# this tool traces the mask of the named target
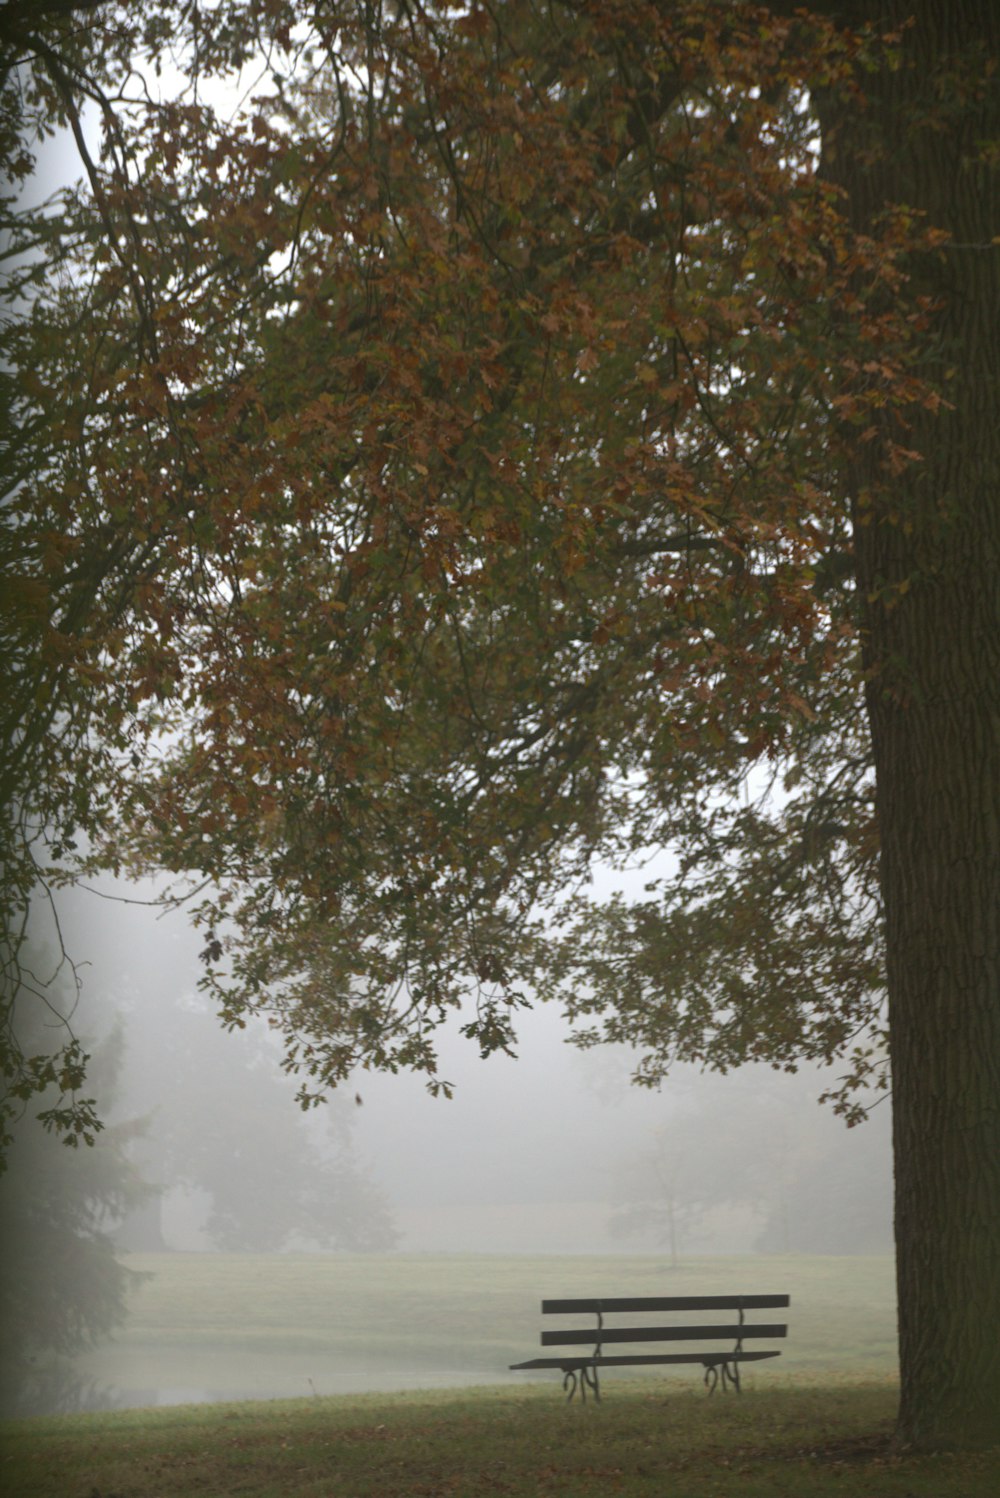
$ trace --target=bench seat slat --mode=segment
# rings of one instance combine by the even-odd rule
[[[786,1323],[745,1322],[746,1313],[790,1306],[789,1294],[710,1296],[579,1297],[542,1300],[542,1315],[571,1315],[596,1318],[590,1326],[541,1331],[541,1346],[580,1349],[536,1358],[509,1365],[512,1370],[561,1370],[569,1401],[579,1393],[585,1403],[589,1391],[600,1401],[599,1371],[611,1368],[678,1364],[701,1365],[707,1390],[741,1388],[739,1364],[779,1357],[780,1349],[744,1351],[744,1341],[757,1338],[784,1339],[789,1332]],[[607,1326],[604,1318],[617,1312],[646,1313],[730,1313],[714,1323],[630,1326]],[[693,1345],[676,1352],[604,1351],[609,1345],[664,1343],[716,1343],[702,1351]],[[719,1342],[729,1342],[729,1349],[719,1347]]]
[[[575,1356],[537,1358],[510,1366],[512,1370],[539,1368],[576,1368],[594,1366],[601,1367],[662,1364],[687,1364],[696,1363],[708,1366],[714,1364],[761,1360],[780,1356],[780,1351],[721,1352],[657,1354],[628,1356],[573,1357]]]
[[[541,1346],[574,1345],[594,1345],[599,1339],[602,1344],[612,1343],[658,1341],[739,1340],[755,1337],[782,1338],[787,1337],[787,1326],[783,1324],[769,1324],[745,1325],[728,1325],[604,1328],[599,1337],[595,1329],[567,1329],[541,1332]]]
[[[753,1310],[786,1307],[790,1306],[790,1295],[767,1295],[682,1297],[631,1297],[544,1299],[541,1303],[542,1314],[618,1313],[638,1311],[661,1311],[674,1312],[720,1310]]]

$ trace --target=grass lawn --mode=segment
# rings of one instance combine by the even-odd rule
[[[521,1390],[534,1375],[507,1373],[509,1364],[538,1354],[539,1301],[546,1296],[689,1294],[786,1292],[791,1295],[788,1340],[759,1382],[775,1377],[843,1374],[881,1379],[895,1374],[894,1271],[889,1257],[750,1256],[690,1260],[673,1269],[655,1256],[287,1256],[168,1254],[130,1257],[129,1264],[150,1276],[136,1291],[127,1327],[80,1363],[82,1371],[99,1385],[117,1389],[130,1403],[338,1395],[357,1391],[505,1383]],[[678,1387],[697,1386],[699,1372],[678,1370]],[[558,1376],[543,1374],[549,1387]]]
[[[690,1389],[618,1381],[600,1406],[566,1405],[553,1387],[498,1388],[175,1408],[9,1422],[1,1428],[0,1489],[15,1498],[307,1498],[425,1498],[563,1495],[567,1498],[606,1498],[610,1495],[668,1495],[672,1498],[993,1498],[1000,1492],[1000,1450],[971,1457],[896,1457],[887,1446],[896,1393],[888,1381],[861,1383],[832,1378],[824,1384],[780,1378],[756,1382],[743,1396],[710,1397]]]
[[[176,1255],[135,1257],[131,1264],[150,1275],[138,1291],[127,1328],[86,1360],[84,1371],[124,1392],[230,1389],[239,1400],[10,1421],[0,1427],[0,1492],[13,1498],[418,1498],[542,1495],[588,1498],[642,1494],[668,1498],[992,1498],[1000,1494],[1000,1451],[973,1457],[899,1457],[888,1446],[895,1405],[895,1334],[890,1260],[750,1257],[693,1261],[673,1270],[654,1257],[272,1256]],[[564,1403],[557,1374],[512,1375],[506,1365],[537,1353],[542,1296],[736,1293],[789,1292],[789,1336],[781,1358],[744,1370],[745,1394],[705,1396],[697,1369],[658,1370],[645,1379],[608,1373],[601,1406]],[[387,1390],[334,1397],[338,1388]]]

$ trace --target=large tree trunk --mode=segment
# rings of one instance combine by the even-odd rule
[[[900,1440],[922,1448],[987,1445],[1000,1440],[1000,398],[1000,245],[997,145],[1000,121],[1000,75],[989,76],[988,61],[1000,57],[1000,9],[995,0],[888,0],[879,15],[893,24],[914,17],[902,40],[902,66],[861,79],[870,102],[867,112],[824,107],[824,171],[849,192],[852,215],[862,227],[886,200],[911,204],[954,237],[942,253],[914,258],[912,287],[944,301],[926,342],[925,372],[947,376],[946,395],[954,408],[937,416],[921,411],[903,441],[923,458],[905,470],[891,494],[869,504],[864,493],[872,449],[859,448],[854,474],[857,572],[869,675],[867,697],[876,764],[887,938],[894,1120],[895,1204],[901,1381]],[[836,9],[866,20],[874,8],[859,1]]]

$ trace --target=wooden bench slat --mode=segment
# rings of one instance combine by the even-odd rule
[[[769,1309],[790,1306],[790,1295],[768,1295],[681,1297],[630,1297],[543,1299],[541,1303],[542,1314],[616,1313],[638,1311],[663,1311],[676,1312],[724,1309],[735,1310],[742,1308],[746,1310]]]
[[[706,1365],[760,1360],[781,1356],[778,1350],[744,1352],[737,1354],[733,1352],[721,1352],[657,1354],[645,1354],[625,1357],[603,1356],[596,1358],[553,1357],[537,1358],[510,1366],[512,1370],[539,1368],[562,1368],[592,1366],[598,1367],[667,1364],[690,1364],[695,1363]]]
[[[785,1323],[746,1323],[746,1312],[790,1306],[790,1295],[750,1295],[710,1296],[577,1297],[542,1300],[542,1315],[571,1315],[594,1318],[590,1326],[541,1331],[542,1347],[573,1347],[588,1350],[540,1357],[510,1365],[512,1370],[560,1369],[563,1374],[563,1386],[570,1401],[579,1393],[585,1403],[589,1391],[600,1401],[600,1369],[646,1365],[695,1364],[704,1367],[704,1382],[710,1394],[718,1388],[741,1390],[739,1364],[781,1356],[778,1349],[744,1351],[745,1339],[784,1339],[789,1331]],[[617,1313],[682,1313],[714,1311],[731,1313],[722,1323],[630,1326],[606,1325],[605,1316]],[[671,1352],[606,1354],[605,1345],[653,1344],[714,1342],[712,1349]],[[719,1348],[719,1342],[730,1342],[730,1349]]]
[[[604,1327],[599,1335],[595,1328],[581,1329],[564,1329],[560,1331],[542,1331],[541,1346],[570,1345],[593,1345],[599,1340],[602,1344],[628,1342],[718,1340],[724,1339],[741,1340],[752,1337],[784,1338],[787,1334],[787,1326],[783,1324],[673,1326],[667,1327]]]

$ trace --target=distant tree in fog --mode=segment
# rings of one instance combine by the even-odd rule
[[[154,1110],[143,1151],[150,1173],[166,1188],[181,1186],[207,1193],[211,1203],[202,1228],[216,1247],[228,1251],[274,1252],[296,1246],[355,1252],[389,1251],[398,1239],[386,1201],[352,1155],[347,1107],[336,1102],[323,1112],[324,1130],[316,1113],[304,1114],[294,1101],[292,1087],[284,1081],[265,1033],[226,1036],[212,1013],[188,1000],[172,1004],[159,1026],[156,1013],[145,1008],[137,1032],[139,1085]]]
[[[289,1154],[275,1148],[256,1149],[254,1140],[248,1140],[234,1159],[223,1145],[205,1165],[199,1182],[212,1192],[212,1208],[204,1228],[217,1248],[229,1251],[275,1252],[299,1242],[347,1252],[385,1252],[399,1241],[386,1205],[378,1190],[344,1158],[324,1159],[313,1144],[303,1136],[298,1142],[298,1151]]]
[[[669,1254],[671,1266],[677,1266],[687,1232],[712,1203],[711,1183],[704,1172],[699,1171],[697,1161],[680,1136],[665,1128],[656,1131],[650,1147],[637,1158],[621,1185],[629,1199],[614,1212],[609,1220],[610,1232],[623,1237],[652,1235]]]
[[[274,1252],[301,1245],[351,1252],[380,1252],[395,1247],[397,1236],[386,1201],[351,1158],[346,1139],[331,1153],[325,1152],[293,1102],[290,1091],[281,1087],[273,1058],[261,1057],[247,1077],[227,1073],[221,1097],[211,1096],[207,1113],[176,1119],[168,1156],[177,1177],[210,1193],[213,1204],[203,1227],[217,1248],[229,1251]]]
[[[756,1251],[765,1253],[860,1254],[890,1253],[892,1249],[892,1184],[891,1157],[886,1138],[889,1116],[887,1110],[874,1113],[861,1143],[856,1137],[823,1143],[819,1130],[812,1138],[810,1147],[798,1156],[771,1193],[762,1227],[753,1245]]]
[[[104,1126],[91,1147],[70,1148],[38,1121],[37,1112],[47,1097],[36,1098],[15,1125],[6,1173],[0,1179],[0,1233],[4,1247],[0,1262],[0,1402],[7,1413],[31,1412],[46,1402],[52,1389],[68,1384],[68,1359],[111,1332],[125,1318],[129,1288],[141,1278],[118,1261],[114,1239],[114,1224],[151,1194],[135,1166],[129,1148],[144,1125],[138,1120]],[[119,1027],[91,1055],[88,1076],[105,1117],[111,1111],[123,1055],[123,1035]]]
[[[825,1109],[807,1106],[816,1086],[812,1073],[777,1089],[770,1071],[763,1080],[714,1082],[702,1077],[699,1088],[667,1115],[666,1122],[651,1135],[648,1147],[623,1169],[618,1183],[621,1205],[608,1222],[611,1230],[629,1236],[655,1236],[675,1264],[683,1251],[691,1251],[691,1239],[705,1215],[720,1207],[739,1208],[752,1215],[732,1247],[771,1253],[867,1253],[891,1251],[891,1155],[883,1130],[889,1115],[877,1112],[864,1138],[840,1128]]]

